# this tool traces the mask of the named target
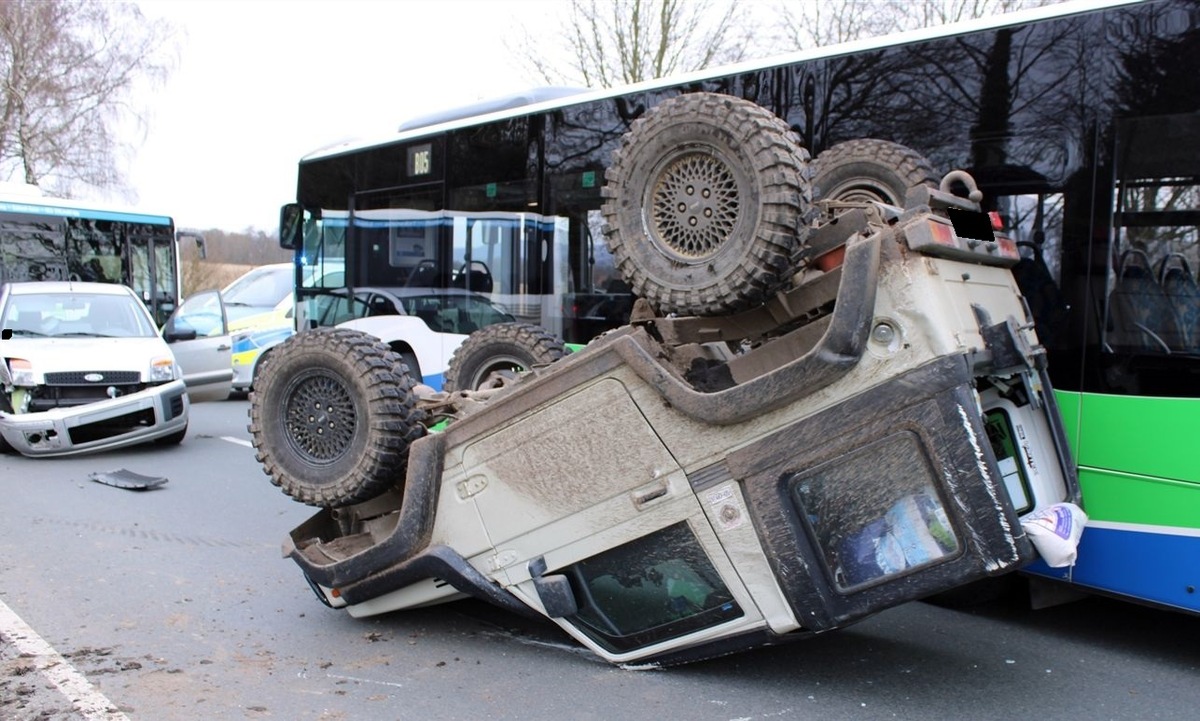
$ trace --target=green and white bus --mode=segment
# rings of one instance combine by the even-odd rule
[[[163,325],[180,303],[180,264],[174,223],[171,217],[41,196],[35,189],[23,189],[19,192],[0,192],[0,282],[73,280],[120,283],[131,287],[151,311],[159,326]]]
[[[345,263],[338,287],[458,286],[486,295],[521,319],[537,323],[578,344],[627,320],[633,298],[618,279],[602,234],[605,174],[620,139],[647,110],[680,93],[710,91],[746,98],[785,119],[814,157],[818,198],[887,196],[867,174],[855,174],[856,139],[884,139],[911,149],[939,171],[968,170],[1024,255],[1015,270],[1045,350],[1090,519],[1072,569],[1028,568],[1032,576],[1183,611],[1200,613],[1200,467],[1195,454],[1200,421],[1200,120],[1200,1],[1150,0],[1143,2],[1072,3],[835,47],[606,91],[543,91],[420,118],[386,137],[325,148],[300,160],[296,201],[282,216],[295,219],[297,205],[305,211],[303,228],[281,227],[281,243],[295,247],[300,268]],[[299,287],[299,301],[329,292],[328,288]],[[841,174],[821,175],[836,162]]]

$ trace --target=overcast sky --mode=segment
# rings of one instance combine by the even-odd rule
[[[148,17],[167,17],[180,32],[178,65],[165,85],[149,96],[148,132],[128,171],[142,210],[174,216],[178,228],[241,230],[252,227],[269,232],[276,228],[280,204],[294,200],[296,167],[301,156],[339,140],[388,132],[404,118],[537,86],[511,57],[503,39],[526,26],[546,32],[557,28],[557,0],[239,0],[142,0],[138,3]]]

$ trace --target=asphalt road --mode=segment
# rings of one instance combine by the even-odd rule
[[[610,667],[579,648],[555,627],[518,618],[479,603],[468,601],[360,621],[321,605],[279,550],[284,535],[311,513],[272,487],[248,447],[245,400],[196,406],[188,438],[177,448],[145,448],[60,460],[0,456],[0,720],[337,719],[688,719],[721,721],[839,719],[1168,719],[1194,720],[1200,707],[1200,619],[1095,597],[1038,612],[1000,603],[965,613],[913,602],[849,628],[805,641],[665,670],[641,671]],[[156,491],[129,491],[91,482],[88,473],[123,469],[170,479]]]

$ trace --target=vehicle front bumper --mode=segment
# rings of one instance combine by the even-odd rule
[[[146,442],[178,432],[187,427],[190,406],[183,380],[176,380],[129,395],[103,401],[33,413],[0,413],[0,434],[8,444],[23,455],[34,457],[72,455],[112,449]]]
[[[235,353],[232,357],[233,380],[232,387],[234,391],[243,392],[250,390],[253,380],[255,366],[262,349],[255,349],[241,353]]]

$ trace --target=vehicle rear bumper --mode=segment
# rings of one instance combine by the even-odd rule
[[[122,447],[154,440],[183,430],[188,424],[189,402],[183,380],[177,380],[132,394],[108,400],[34,413],[14,414],[0,412],[0,434],[8,444],[23,455],[34,457],[74,455]]]

